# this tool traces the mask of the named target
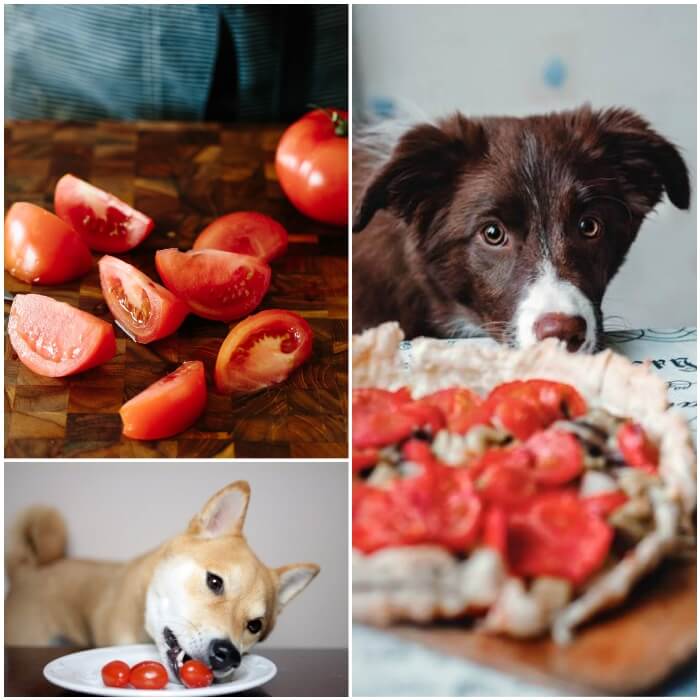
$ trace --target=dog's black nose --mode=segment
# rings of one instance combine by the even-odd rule
[[[586,338],[587,325],[585,319],[580,316],[571,316],[560,313],[550,313],[542,316],[537,319],[534,324],[534,332],[537,339],[542,340],[546,338],[553,337],[563,340],[566,344],[567,348],[570,352],[575,352],[582,346]]]
[[[239,652],[229,640],[223,639],[214,639],[209,646],[209,659],[211,668],[216,671],[226,671],[238,668],[241,662],[241,656]]]

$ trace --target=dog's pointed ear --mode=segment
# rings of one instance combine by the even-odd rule
[[[449,203],[453,195],[459,174],[468,162],[484,154],[487,144],[484,128],[479,122],[467,119],[459,113],[435,125],[423,124],[413,127],[400,138],[389,159],[368,184],[355,211],[352,232],[360,232],[367,226],[376,212],[387,208],[408,223],[417,220],[421,229],[428,225],[438,211]]]
[[[677,148],[670,142],[652,129],[648,123],[633,111],[625,109],[609,109],[598,114],[599,124],[602,128],[603,142],[607,156],[617,164],[636,197],[632,197],[631,205],[637,209],[636,213],[643,216],[658,204],[665,189],[671,203],[680,209],[689,209],[691,190],[687,167]]]
[[[278,611],[281,611],[289,602],[306,588],[306,587],[320,571],[320,567],[312,563],[299,563],[280,567],[273,570],[276,575],[278,583],[278,592],[277,596],[278,604]]]
[[[247,481],[237,481],[225,487],[210,498],[202,509],[191,521],[188,528],[188,533],[210,538],[242,533],[250,497],[250,488]]]

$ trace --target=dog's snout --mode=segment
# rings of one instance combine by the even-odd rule
[[[212,669],[216,671],[226,671],[237,668],[241,662],[241,656],[239,652],[229,640],[223,639],[213,639],[209,646],[209,658]]]
[[[583,344],[586,338],[587,326],[585,319],[580,316],[571,316],[560,313],[549,313],[541,316],[534,322],[534,332],[537,340],[541,340],[552,337],[561,339],[566,343],[567,349],[571,352],[577,351]]]

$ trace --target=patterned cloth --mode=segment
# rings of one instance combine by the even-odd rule
[[[344,108],[347,104],[347,9],[346,5],[280,6],[242,5],[9,5],[5,7],[5,118],[87,120],[105,119],[196,120],[206,119],[216,71],[217,93],[229,93],[225,114],[217,110],[216,119],[255,121],[288,120],[300,115],[310,103]]]

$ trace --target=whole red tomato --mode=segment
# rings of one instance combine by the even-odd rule
[[[324,223],[340,226],[348,225],[348,157],[347,112],[333,109],[315,109],[293,124],[285,131],[278,145],[276,155],[276,171],[282,189],[295,207],[309,217]]]

